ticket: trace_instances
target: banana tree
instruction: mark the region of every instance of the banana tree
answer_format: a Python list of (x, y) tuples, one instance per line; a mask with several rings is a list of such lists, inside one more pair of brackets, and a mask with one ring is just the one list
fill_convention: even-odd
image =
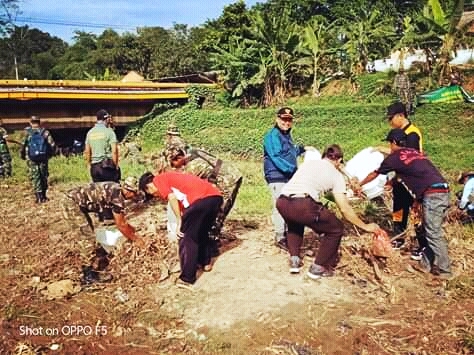
[(306, 68), (308, 73), (313, 76), (312, 87), (312, 95), (317, 98), (320, 94), (320, 90), (321, 80), (319, 75), (321, 72), (321, 68), (320, 63), (323, 58), (334, 51), (330, 44), (333, 33), (334, 24), (328, 24), (326, 19), (322, 17), (314, 17), (303, 29), (302, 33), (300, 36), (300, 45), (298, 49), (302, 56), (296, 63), (304, 68)]
[(251, 103), (252, 99), (251, 95), (252, 87), (256, 83), (251, 80), (259, 70), (258, 64), (255, 63), (258, 54), (253, 42), (245, 39), (238, 39), (234, 37), (230, 42), (227, 49), (220, 48), (216, 46), (210, 56), (210, 60), (213, 65), (213, 69), (223, 72), (223, 78), (226, 90), (230, 92), (232, 97), (240, 100), (244, 107)]
[(420, 22), (424, 23), (429, 29), (435, 33), (440, 40), (441, 44), (438, 50), (439, 60), (436, 66), (439, 77), (439, 84), (442, 84), (449, 75), (451, 70), (449, 62), (452, 58), (452, 53), (456, 54), (456, 50), (462, 42), (463, 29), (458, 27), (464, 8), (464, 0), (455, 0), (447, 2), (444, 10), (439, 0), (428, 0), (423, 10), (423, 14), (420, 18)]
[(277, 16), (269, 15), (266, 13), (258, 12), (252, 17), (253, 41), (255, 46), (258, 50), (259, 55), (254, 63), (258, 65), (259, 69), (252, 81), (263, 80), (263, 92), (262, 103), (264, 107), (273, 104), (283, 102), (291, 86), (293, 76), (298, 75), (299, 66), (296, 64), (299, 58), (297, 50), (299, 43), (298, 27), (290, 19), (287, 12), (284, 10)]
[(367, 8), (351, 9), (349, 14), (342, 22), (341, 31), (345, 41), (344, 47), (351, 61), (351, 71), (355, 71), (356, 75), (366, 70), (366, 67), (369, 61), (369, 55), (372, 51), (372, 49), (378, 47), (382, 43), (387, 42), (387, 38), (394, 35), (394, 28), (390, 18), (382, 14), (378, 9), (370, 10)]

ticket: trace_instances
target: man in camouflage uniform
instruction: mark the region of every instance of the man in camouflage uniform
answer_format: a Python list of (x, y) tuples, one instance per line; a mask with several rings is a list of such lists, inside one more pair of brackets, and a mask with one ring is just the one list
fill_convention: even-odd
[(184, 171), (195, 175), (207, 180), (216, 185), (223, 195), (223, 204), (219, 211), (215, 222), (211, 230), (211, 234), (215, 236), (219, 235), (223, 226), (225, 219), (230, 212), (234, 204), (243, 179), (241, 172), (238, 169), (205, 151), (198, 149), (191, 149), (186, 160), (184, 167)]
[(168, 125), (168, 126), (164, 142), (164, 148), (161, 155), (166, 165), (171, 166), (171, 158), (175, 156), (181, 152), (187, 153), (187, 152), (190, 147), (186, 143), (182, 137), (177, 126), (173, 123)]
[(7, 136), (8, 138), (7, 131), (1, 126), (2, 122), (0, 120), (0, 178), (10, 177), (12, 175), (12, 171), (11, 156), (7, 144)]
[(221, 191), (224, 201), (220, 209), (215, 222), (211, 230), (212, 236), (218, 236), (220, 233), (226, 218), (233, 206), (235, 201), (243, 179), (242, 175), (238, 169), (226, 162), (203, 150), (189, 147), (181, 137), (176, 126), (170, 125), (167, 132), (168, 136), (165, 144), (165, 148), (162, 155), (166, 157), (166, 161), (171, 168), (184, 170), (182, 171), (195, 175), (212, 183)]
[(406, 110), (409, 115), (412, 111), (412, 104), (413, 98), (411, 94), (411, 86), (410, 81), (408, 76), (405, 72), (403, 68), (400, 68), (398, 73), (394, 79), (393, 88), (399, 99), (406, 107)]
[[(21, 157), (23, 160), (27, 159), (27, 164), (36, 199), (36, 203), (43, 203), (49, 200), (46, 195), (48, 188), (48, 178), (49, 174), (48, 165), (48, 161), (55, 150), (55, 143), (53, 138), (49, 131), (40, 126), (40, 118), (37, 116), (32, 116), (30, 120), (30, 127), (25, 128), (26, 134), (20, 153)], [(38, 131), (41, 133), (48, 143), (48, 156), (44, 161), (36, 162), (31, 161), (28, 157), (28, 148), (29, 142), (33, 134)]]
[(101, 182), (91, 183), (68, 191), (65, 195), (69, 198), (76, 204), (84, 215), (91, 229), (94, 230), (94, 226), (89, 213), (95, 213), (101, 215), (111, 214), (113, 219), (103, 221), (104, 225), (114, 224), (121, 233), (129, 240), (136, 242), (138, 246), (143, 246), (143, 240), (136, 235), (135, 228), (128, 223), (125, 217), (126, 200), (133, 200), (138, 198), (138, 183), (135, 177), (128, 177), (122, 185), (115, 182)]
[[(114, 223), (117, 228), (128, 240), (132, 241), (140, 248), (144, 246), (143, 239), (139, 238), (136, 233), (135, 228), (128, 223), (125, 217), (125, 205), (127, 201), (138, 198), (138, 186), (137, 179), (133, 177), (128, 177), (122, 185), (115, 182), (101, 182), (91, 183), (68, 191), (66, 195), (79, 209), (84, 215), (90, 227), (94, 232), (94, 226), (89, 213), (95, 213), (101, 215), (107, 214), (108, 210), (113, 217), (112, 221), (104, 220), (101, 227), (106, 228)], [(95, 249), (95, 255), (91, 260), (91, 265), (87, 266), (83, 266), (83, 274), (82, 283), (87, 284), (95, 282), (107, 282), (111, 280), (112, 276), (104, 271), (109, 263), (109, 251), (104, 247)]]

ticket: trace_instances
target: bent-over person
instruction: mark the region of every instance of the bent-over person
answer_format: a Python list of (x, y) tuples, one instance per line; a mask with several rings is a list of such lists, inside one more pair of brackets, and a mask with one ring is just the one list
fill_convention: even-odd
[(125, 201), (137, 198), (138, 192), (138, 186), (136, 178), (128, 177), (125, 181), (122, 186), (118, 183), (112, 182), (104, 182), (90, 183), (86, 185), (69, 190), (66, 194), (79, 208), (84, 215), (91, 229), (94, 230), (94, 226), (89, 213), (95, 213), (100, 215), (111, 214), (114, 220), (106, 220), (101, 222), (104, 224), (114, 224), (121, 233), (129, 240), (134, 242), (139, 246), (144, 246), (143, 240), (136, 234), (135, 228), (127, 222), (125, 214)]
[(163, 201), (168, 201), (176, 217), (179, 242), (179, 253), (181, 272), (178, 283), (189, 285), (196, 281), (196, 272), (200, 264), (206, 272), (211, 270), (211, 256), (209, 232), (216, 217), (223, 200), (220, 191), (210, 183), (196, 176), (178, 171), (168, 171), (155, 176), (151, 173), (146, 173), (140, 178), (139, 187), (145, 193), (148, 198), (156, 197)]
[(363, 185), (373, 180), (380, 174), (386, 174), (390, 172), (395, 172), (407, 189), (422, 207), (422, 225), (423, 233), (427, 240), (427, 245), (422, 252), (422, 256), (418, 263), (423, 271), (431, 273), (444, 279), (452, 278), (450, 259), (448, 253), (448, 243), (443, 233), (442, 224), (450, 203), (450, 191), (448, 183), (431, 161), (422, 153), (417, 150), (405, 147), (407, 136), (403, 130), (397, 128), (390, 131), (385, 140), (389, 142), (391, 152), (382, 162), (379, 168), (370, 174), (359, 183)]
[(316, 257), (307, 274), (310, 278), (315, 279), (332, 276), (339, 260), (339, 248), (344, 230), (342, 221), (338, 219), (336, 215), (321, 203), (321, 198), (324, 193), (331, 191), (333, 195), (337, 206), (345, 218), (354, 225), (368, 232), (374, 232), (380, 227), (374, 223), (367, 224), (360, 219), (349, 204), (346, 194), (346, 183), (343, 175), (339, 169), (343, 161), (343, 153), (341, 147), (334, 144), (327, 147), (323, 153), (321, 160), (308, 160), (303, 162), (292, 177), (281, 190), (281, 194), (276, 203), (276, 207), (288, 226), (287, 240), (290, 257), (290, 273), (299, 273), (302, 262), (299, 254), (303, 239), (305, 225), (309, 227), (317, 234), (324, 233)]

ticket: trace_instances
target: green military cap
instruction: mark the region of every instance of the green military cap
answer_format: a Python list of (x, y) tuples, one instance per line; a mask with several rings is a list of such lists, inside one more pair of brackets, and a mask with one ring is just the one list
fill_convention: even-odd
[(170, 125), (169, 123), (167, 130), (167, 134), (172, 135), (180, 136), (179, 128), (174, 124), (172, 122)]

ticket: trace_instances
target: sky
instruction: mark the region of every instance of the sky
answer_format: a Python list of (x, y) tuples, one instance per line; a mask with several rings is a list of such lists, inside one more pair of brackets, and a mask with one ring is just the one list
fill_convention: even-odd
[[(107, 28), (111, 28), (119, 33), (128, 32), (135, 33), (136, 27), (152, 27), (157, 26), (170, 29), (174, 23), (186, 24), (191, 27), (203, 24), (209, 19), (216, 19), (221, 15), (225, 6), (236, 2), (238, 0), (144, 0), (140, 1), (134, 0), (19, 0), (19, 9), (21, 13), (17, 16), (16, 25), (20, 26), (27, 25), (31, 28), (37, 28), (72, 44), (75, 30), (100, 34)], [(258, 0), (244, 0), (248, 8), (255, 4)]]

